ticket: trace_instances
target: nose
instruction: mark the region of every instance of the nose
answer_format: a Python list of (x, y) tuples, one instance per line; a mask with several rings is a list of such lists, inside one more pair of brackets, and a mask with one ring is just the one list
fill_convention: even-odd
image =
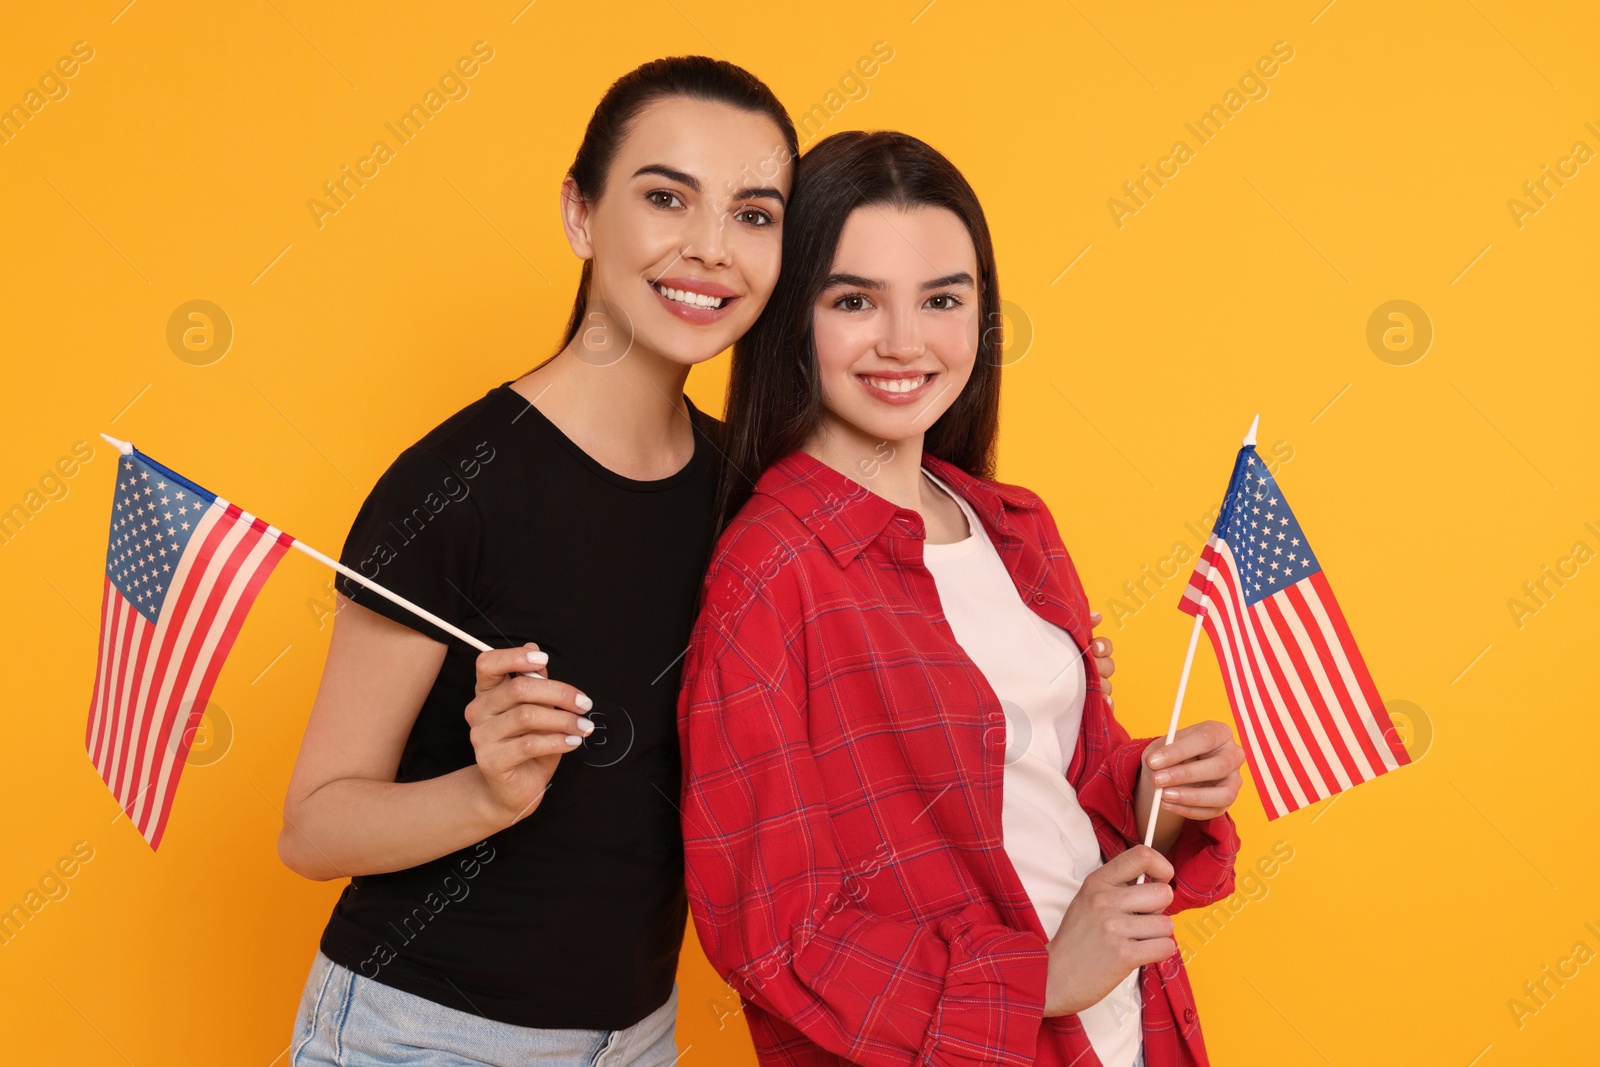
[(731, 253), (726, 237), (725, 228), (726, 212), (711, 210), (707, 204), (693, 213), (694, 217), (688, 222), (683, 252), (684, 258), (696, 260), (709, 268), (727, 267), (731, 262)]
[(912, 360), (922, 355), (925, 350), (915, 307), (897, 307), (884, 317), (885, 333), (880, 339), (877, 346), (879, 354), (886, 358), (903, 361)]

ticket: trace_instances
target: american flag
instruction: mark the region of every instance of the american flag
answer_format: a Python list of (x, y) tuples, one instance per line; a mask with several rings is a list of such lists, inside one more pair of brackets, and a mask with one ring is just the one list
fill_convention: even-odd
[(159, 847), (186, 757), (222, 664), (260, 588), (293, 539), (136, 451), (120, 456), (106, 559), (98, 664), (85, 743), (96, 769), (153, 850)]
[(1276, 481), (1250, 443), (1239, 451), (1221, 511), (1178, 607), (1200, 617), (1214, 648), (1250, 767), (1269, 821), (1410, 762), (1318, 561)]

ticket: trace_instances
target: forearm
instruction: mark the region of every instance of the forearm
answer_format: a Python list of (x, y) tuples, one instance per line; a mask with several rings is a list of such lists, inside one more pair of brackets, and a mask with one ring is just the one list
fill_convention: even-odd
[(304, 877), (319, 880), (395, 871), (417, 866), (469, 846), (510, 825), (513, 819), (497, 810), (480, 769), (474, 764), (428, 780), (401, 783), (355, 778), (334, 779), (288, 806), (278, 848), (282, 862)]

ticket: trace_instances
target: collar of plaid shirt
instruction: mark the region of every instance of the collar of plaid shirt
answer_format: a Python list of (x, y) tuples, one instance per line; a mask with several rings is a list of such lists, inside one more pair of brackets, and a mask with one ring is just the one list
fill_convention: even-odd
[[(944, 918), (926, 923), (950, 941), (945, 975), (922, 975), (944, 989), (920, 1016), (905, 981), (882, 990), (910, 1014), (894, 1032), (924, 1033), (920, 1048), (889, 1049), (834, 1019), (852, 1061), (869, 1063), (948, 1062), (1097, 1065), (1078, 1017), (1042, 1018), (1045, 933), (1004, 850), (1000, 826), (1005, 732), (981, 725), (1004, 720), (993, 691), (950, 634), (922, 556), (924, 521), (804, 452), (795, 451), (762, 473), (752, 499), (720, 542), (688, 661), (680, 718), (685, 754), (685, 825), (690, 888), (704, 948), (720, 972), (747, 996), (747, 1017), (763, 1063), (831, 1063), (829, 1036), (786, 1010), (782, 986), (769, 971), (748, 975), (749, 932), (728, 904), (748, 891), (748, 876), (732, 870), (719, 890), (698, 846), (716, 839), (714, 851), (726, 853), (728, 834), (744, 817), (771, 834), (781, 822), (810, 820), (799, 811), (815, 801), (870, 807), (870, 819), (837, 817), (831, 823), (841, 861), (883, 849), (882, 833), (853, 835), (852, 826), (902, 826), (921, 808), (971, 822), (943, 864), (921, 860), (880, 889), (881, 866), (873, 864), (872, 904), (900, 921), (921, 919), (929, 898), (942, 898)], [(751, 762), (735, 754), (743, 741), (772, 751), (772, 738), (726, 739), (735, 726), (728, 680), (704, 669), (729, 655), (763, 677), (776, 667), (744, 658), (738, 645), (763, 658), (767, 620), (748, 611), (751, 578), (769, 579), (777, 559), (804, 571), (802, 604), (779, 591), (797, 583), (771, 582), (776, 628), (790, 634), (801, 617), (807, 629), (828, 625), (819, 604), (856, 603), (850, 625), (821, 637), (829, 658), (879, 663), (871, 672), (834, 670), (806, 655), (807, 734), (797, 744), (815, 746), (855, 735), (849, 762), (889, 781), (922, 774), (912, 738), (884, 739), (876, 713), (869, 731), (859, 719), (901, 670), (934, 671), (948, 680), (937, 698), (952, 738), (974, 741), (974, 751), (961, 753), (952, 779), (903, 812), (899, 798), (861, 782), (862, 796), (795, 797), (792, 812), (764, 797), (762, 810), (739, 814), (708, 783), (749, 769)], [(964, 496), (983, 523), (1025, 604), (1088, 649), (1088, 600), (1046, 505), (1030, 490), (972, 476), (926, 453), (922, 464)], [(1065, 771), (1108, 858), (1140, 840), (1133, 805), (1142, 752), (1152, 738), (1132, 739), (1107, 711), (1098, 672), (1085, 651), (1087, 688), (1080, 740)], [(1208, 1061), (1181, 952), (1140, 973), (1147, 1067), (1199, 1067)], [(1189, 822), (1172, 850), (1174, 911), (1210, 904), (1232, 893), (1238, 838), (1227, 815), (1202, 823)], [(721, 710), (718, 744), (709, 744), (695, 724), (697, 706)], [(923, 665), (889, 666), (883, 662), (911, 642), (920, 649)], [(877, 610), (883, 598), (909, 600), (916, 614)], [(699, 813), (714, 811), (719, 834), (695, 833)], [(864, 968), (873, 965), (841, 953), (825, 969)], [(839, 725), (839, 707), (851, 707), (857, 730)], [(730, 866), (768, 870), (771, 862), (746, 860)], [(950, 690), (950, 671), (967, 682), (961, 693)], [(948, 872), (932, 886), (928, 871)], [(805, 953), (788, 961), (798, 971)]]

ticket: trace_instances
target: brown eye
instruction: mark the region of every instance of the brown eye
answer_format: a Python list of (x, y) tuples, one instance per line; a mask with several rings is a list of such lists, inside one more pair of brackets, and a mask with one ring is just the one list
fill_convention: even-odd
[(646, 198), (657, 206), (667, 208), (684, 206), (675, 193), (665, 190), (653, 190), (646, 194)]

